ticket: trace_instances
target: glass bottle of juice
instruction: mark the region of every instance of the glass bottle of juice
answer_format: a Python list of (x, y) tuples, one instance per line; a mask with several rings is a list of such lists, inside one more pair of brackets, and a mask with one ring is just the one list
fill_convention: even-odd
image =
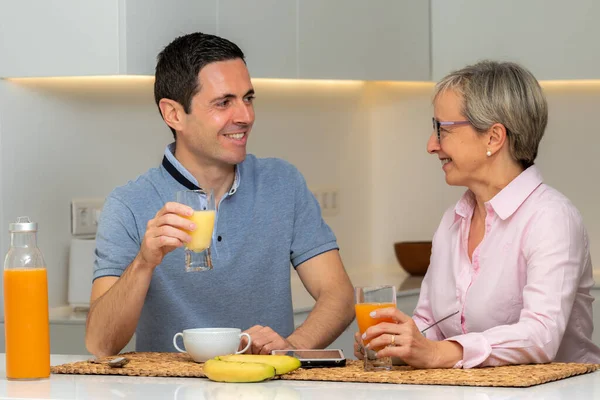
[(16, 223), (9, 223), (10, 241), (10, 247), (5, 259), (4, 268), (4, 313), (5, 319), (6, 373), (7, 379), (37, 379), (48, 378), (50, 374), (50, 347), (48, 297), (47, 275), (45, 263), (36, 242), (37, 228), (37, 223), (33, 222), (27, 217), (19, 217)]

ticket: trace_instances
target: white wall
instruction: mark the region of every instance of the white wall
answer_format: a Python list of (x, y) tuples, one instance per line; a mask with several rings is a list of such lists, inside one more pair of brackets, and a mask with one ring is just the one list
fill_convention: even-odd
[[(173, 137), (159, 117), (152, 95), (151, 79), (79, 80), (54, 79), (56, 80), (0, 81), (0, 156), (2, 205), (0, 219), (1, 255), (6, 253), (8, 246), (7, 224), (20, 215), (28, 215), (39, 223), (39, 244), (48, 266), (50, 306), (66, 305), (68, 248), (70, 241), (70, 200), (75, 197), (104, 197), (116, 186), (123, 184), (151, 167), (159, 165), (164, 147)], [(257, 80), (256, 85), (258, 96), (256, 103), (257, 121), (250, 140), (249, 150), (260, 156), (277, 156), (288, 160), (298, 167), (311, 187), (338, 187), (340, 192), (340, 213), (327, 219), (337, 235), (347, 267), (367, 264), (370, 260), (369, 231), (370, 227), (369, 206), (369, 165), (367, 111), (363, 106), (363, 83), (326, 83), (268, 82)]]
[(549, 102), (549, 124), (539, 150), (538, 162), (546, 183), (558, 189), (572, 201), (581, 213), (590, 237), (593, 265), (600, 269), (600, 166), (599, 162), (600, 136), (597, 122), (600, 109), (600, 82), (574, 84), (566, 82), (547, 82), (542, 84)]
[[(426, 153), (425, 146), (430, 132), (432, 84), (339, 82), (331, 83), (256, 80), (257, 97), (256, 104), (257, 121), (249, 143), (249, 151), (261, 156), (277, 156), (288, 160), (298, 167), (311, 187), (338, 187), (340, 194), (340, 213), (326, 219), (336, 233), (346, 267), (352, 269), (376, 265), (398, 267), (392, 244), (400, 240), (430, 240), (444, 210), (456, 201), (464, 189), (446, 186), (438, 159)], [(28, 215), (40, 224), (39, 243), (48, 265), (51, 306), (64, 305), (67, 298), (67, 259), (70, 236), (69, 201), (75, 197), (104, 197), (116, 186), (159, 164), (165, 144), (171, 141), (171, 133), (161, 121), (153, 101), (151, 80), (0, 81), (0, 253), (5, 255), (8, 245), (7, 225), (19, 215)], [(596, 153), (600, 146), (595, 120), (600, 104), (600, 84), (566, 87), (551, 83), (545, 86), (550, 104), (550, 123), (540, 151), (539, 164), (547, 182), (565, 193), (581, 211), (590, 234), (593, 250), (600, 251), (600, 187)]]
[(366, 84), (359, 82), (312, 82), (255, 80), (257, 121), (250, 137), (249, 151), (259, 156), (274, 156), (283, 158), (294, 164), (303, 174), (309, 186), (314, 188), (335, 187), (339, 188), (339, 214), (324, 218), (336, 234), (345, 266), (349, 268), (359, 268), (368, 265), (371, 259), (370, 210), (371, 165), (370, 160), (370, 133), (368, 125), (368, 111), (364, 94)]
[[(431, 102), (433, 84), (377, 83), (369, 87), (368, 96), (371, 108), (372, 164), (372, 202), (373, 206), (372, 247), (374, 264), (396, 265), (393, 242), (409, 240), (430, 240), (444, 211), (458, 200), (465, 188), (447, 186), (439, 160), (426, 152), (426, 142), (432, 131), (431, 124), (432, 109)], [(598, 164), (598, 150), (600, 146), (600, 136), (595, 122), (600, 108), (600, 82), (564, 83), (542, 83), (549, 103), (549, 124), (541, 144), (537, 161), (546, 183), (563, 192), (580, 210), (589, 234), (594, 265), (600, 267), (600, 168)]]
[(429, 155), (426, 150), (426, 143), (432, 131), (431, 120), (433, 109), (431, 102), (433, 83), (412, 84), (408, 83), (376, 83), (371, 86), (368, 95), (369, 103), (371, 107), (370, 122), (372, 142), (371, 154), (372, 164), (372, 185), (370, 189), (372, 198), (373, 264), (380, 266), (398, 266), (393, 247), (395, 242), (408, 241), (431, 240), (443, 212), (458, 196), (462, 189), (451, 188), (446, 185), (440, 163), (436, 156)]
[(164, 145), (170, 140), (171, 134), (161, 123), (157, 109), (153, 104), (151, 81), (147, 79), (138, 81), (96, 81), (92, 80), (72, 81), (59, 79), (50, 81), (30, 81), (26, 83), (0, 80), (0, 162), (2, 209), (0, 223), (2, 256), (6, 253), (9, 244), (8, 223), (15, 220), (17, 216), (28, 215), (39, 224), (38, 243), (47, 264), (49, 285), (49, 299), (51, 307), (67, 303), (67, 264), (70, 239), (70, 200), (75, 197), (105, 197), (113, 187), (125, 183), (160, 160)]

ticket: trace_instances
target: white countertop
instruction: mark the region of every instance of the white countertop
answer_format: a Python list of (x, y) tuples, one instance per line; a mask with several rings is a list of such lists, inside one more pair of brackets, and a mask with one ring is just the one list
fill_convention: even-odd
[[(272, 399), (292, 400), (309, 399), (347, 400), (352, 399), (398, 399), (407, 400), (424, 399), (465, 400), (524, 399), (549, 399), (560, 400), (595, 399), (600, 398), (600, 371), (528, 388), (508, 388), (413, 385), (301, 381), (289, 381), (277, 380), (259, 383), (234, 384), (212, 382), (203, 378), (134, 377), (98, 375), (53, 375), (48, 379), (37, 381), (8, 381), (5, 377), (5, 354), (0, 354), (0, 399), (59, 399), (63, 400), (110, 399), (199, 399), (214, 400), (247, 399), (255, 400)], [(51, 364), (55, 365), (87, 359), (88, 356), (51, 355)]]

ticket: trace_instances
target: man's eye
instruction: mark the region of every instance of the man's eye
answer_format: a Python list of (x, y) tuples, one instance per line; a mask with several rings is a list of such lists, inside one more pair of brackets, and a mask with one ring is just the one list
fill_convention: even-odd
[(216, 104), (219, 107), (226, 107), (229, 103), (230, 102), (229, 99), (224, 99), (226, 100), (221, 101)]
[(246, 97), (245, 101), (248, 103), (252, 103), (254, 101), (255, 97), (256, 96), (250, 96)]

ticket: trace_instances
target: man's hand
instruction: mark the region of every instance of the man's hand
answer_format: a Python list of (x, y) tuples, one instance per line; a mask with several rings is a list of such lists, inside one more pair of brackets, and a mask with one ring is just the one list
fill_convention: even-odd
[(161, 209), (156, 213), (155, 217), (148, 222), (145, 234), (138, 254), (138, 258), (143, 264), (155, 267), (160, 264), (166, 254), (181, 246), (191, 241), (191, 236), (185, 231), (192, 231), (196, 228), (194, 223), (184, 217), (190, 217), (193, 213), (193, 208), (174, 202), (169, 202)]
[[(251, 336), (252, 340), (251, 348), (246, 353), (269, 355), (272, 350), (288, 349), (295, 348), (291, 343), (270, 328), (259, 325), (256, 325), (245, 331)], [(247, 345), (247, 338), (243, 337), (239, 349), (241, 350)]]

